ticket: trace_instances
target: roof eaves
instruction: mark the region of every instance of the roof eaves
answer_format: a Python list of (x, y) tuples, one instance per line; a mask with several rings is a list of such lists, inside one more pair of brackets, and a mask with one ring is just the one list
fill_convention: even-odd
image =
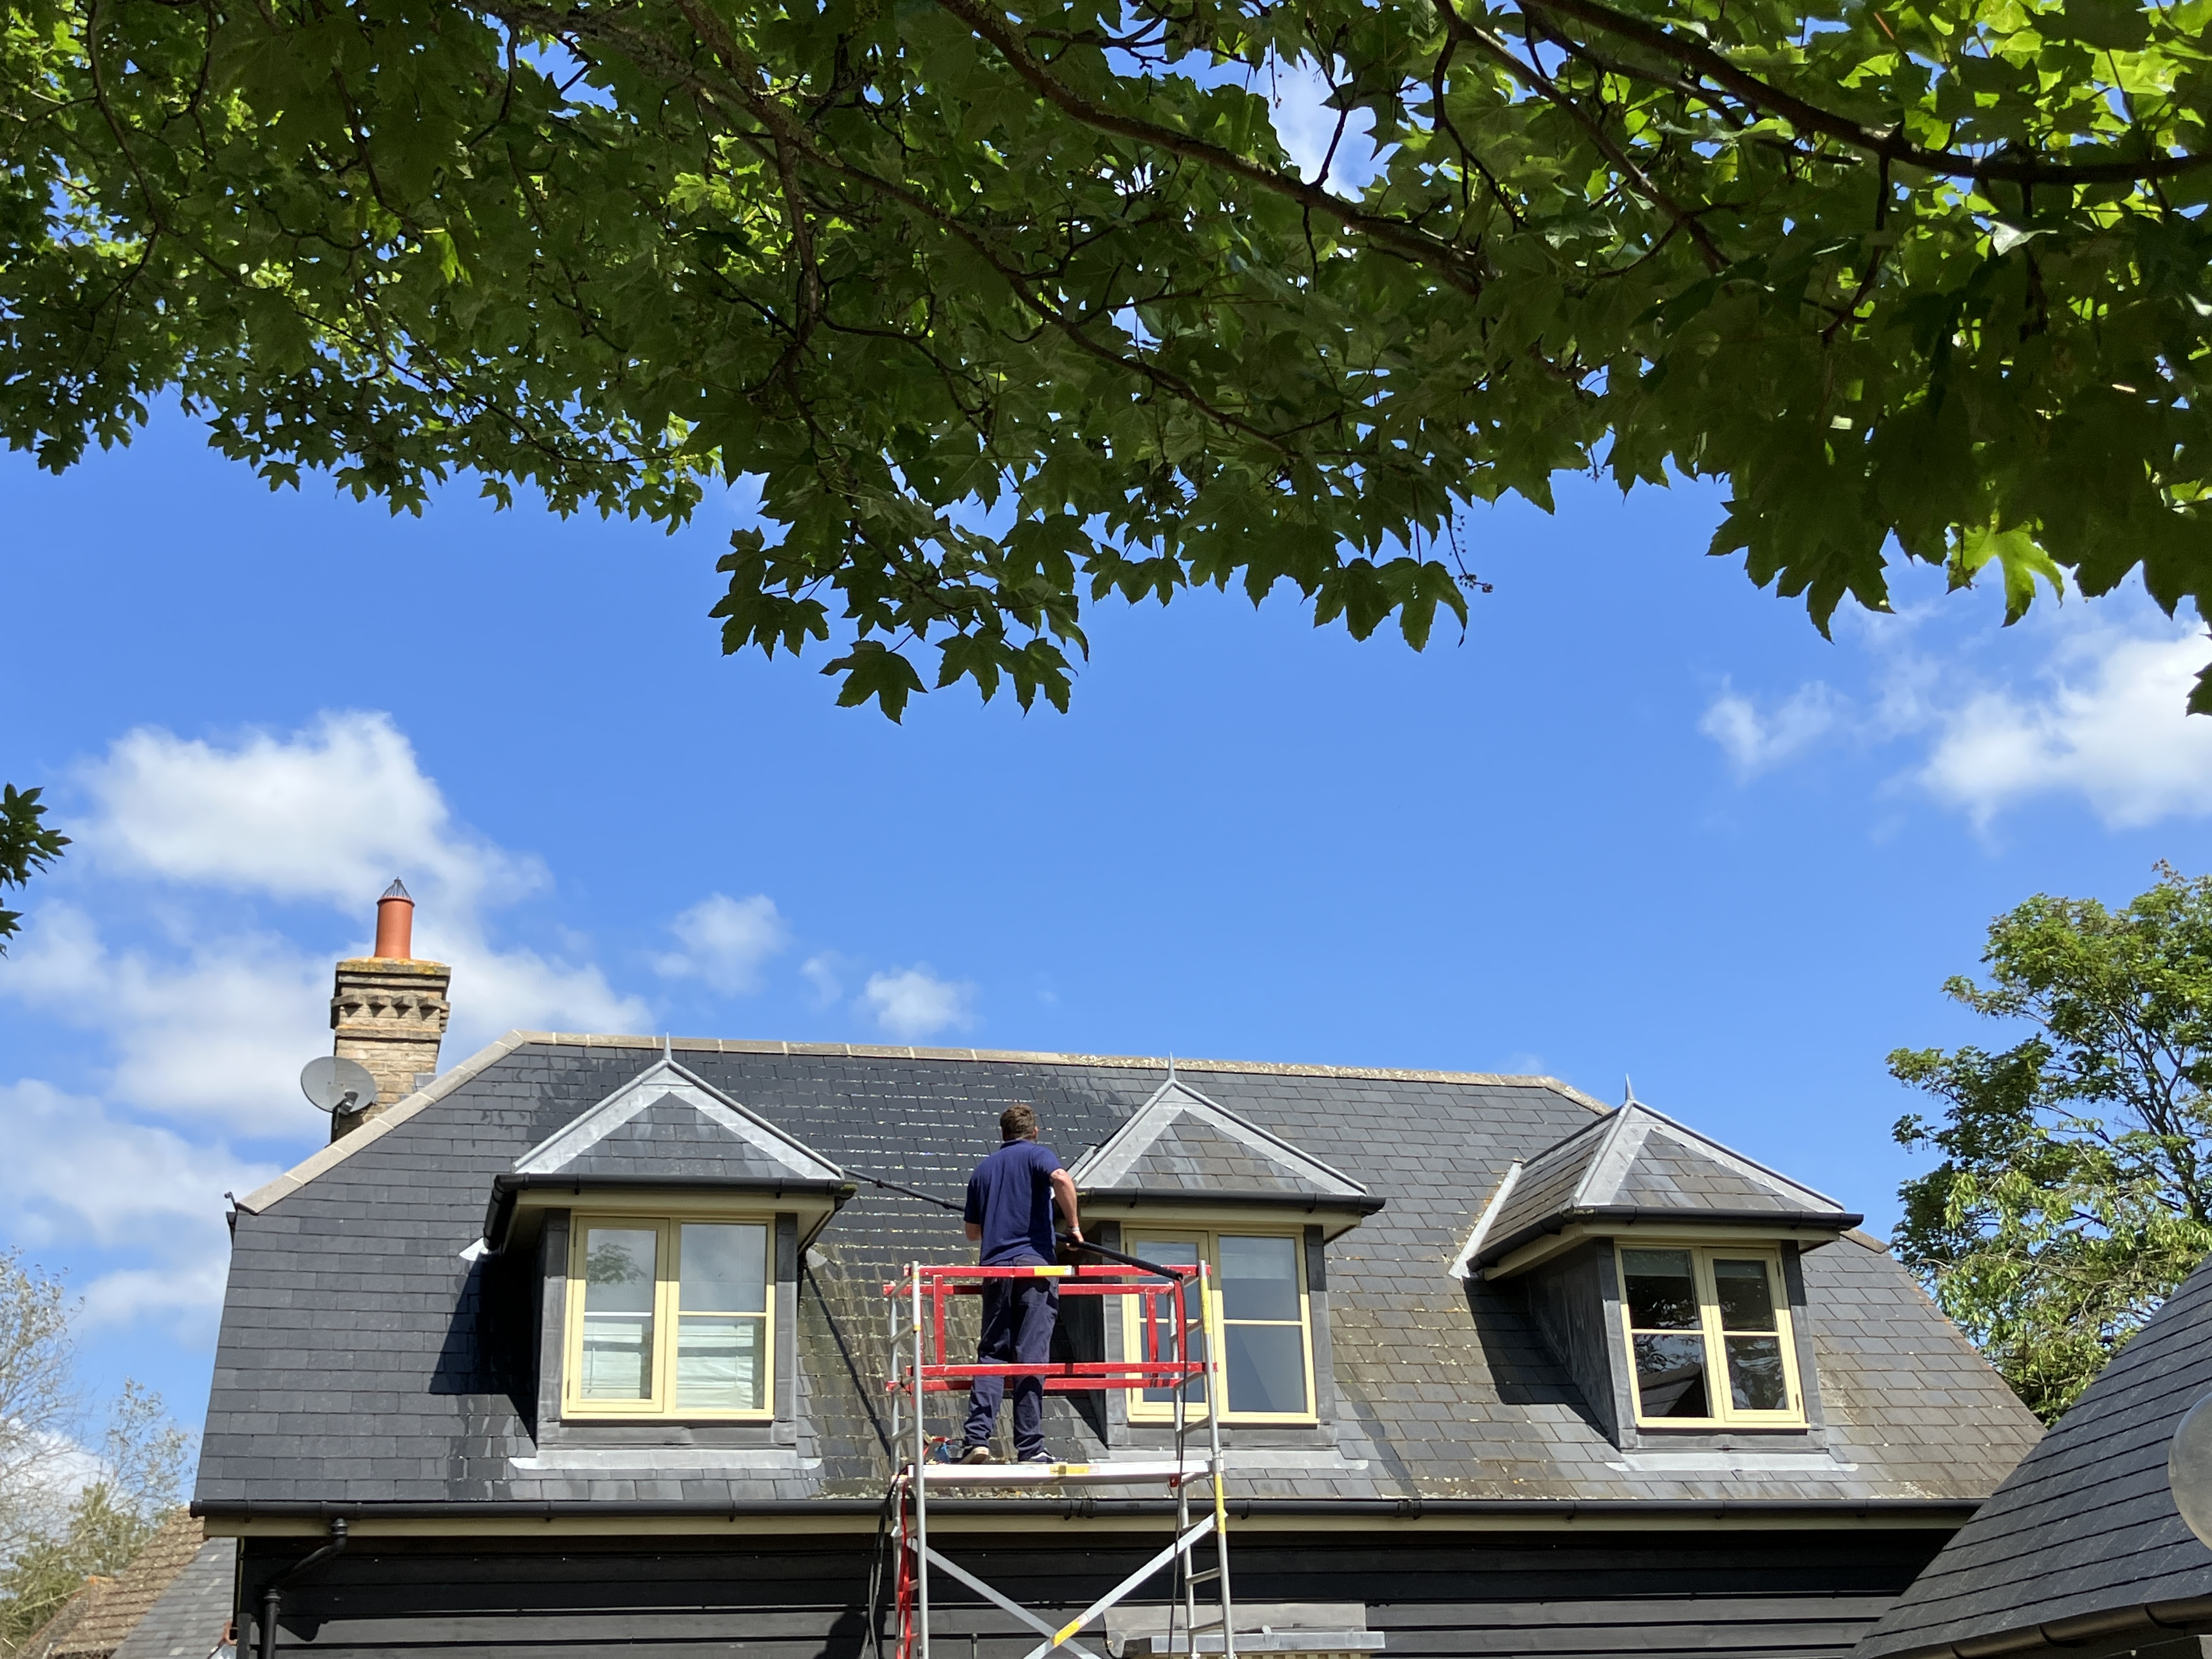
[(2087, 1643), (2146, 1629), (2185, 1632), (2212, 1629), (2212, 1595), (2138, 1604), (2097, 1611), (1956, 1640), (1888, 1649), (1872, 1647), (1867, 1650), (1880, 1659), (2008, 1659), (2009, 1656), (2077, 1647)]
[(1808, 1231), (1844, 1235), (1864, 1220), (1861, 1214), (1840, 1211), (1821, 1213), (1779, 1210), (1664, 1209), (1630, 1205), (1601, 1205), (1564, 1207), (1552, 1215), (1528, 1224), (1480, 1248), (1471, 1265), (1478, 1268), (1489, 1266), (1535, 1240), (1578, 1224), (1617, 1223), (1624, 1225), (1717, 1224), (1765, 1228), (1788, 1234)]

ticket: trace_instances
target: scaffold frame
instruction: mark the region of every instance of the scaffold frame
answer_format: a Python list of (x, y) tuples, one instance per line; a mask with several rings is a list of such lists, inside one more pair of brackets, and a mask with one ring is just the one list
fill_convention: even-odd
[[(899, 1280), (884, 1285), (892, 1407), (891, 1443), (910, 1452), (893, 1477), (898, 1520), (897, 1659), (931, 1659), (931, 1573), (942, 1571), (1042, 1638), (1023, 1659), (1044, 1659), (1063, 1650), (1076, 1659), (1102, 1659), (1076, 1638), (1079, 1632), (1164, 1571), (1173, 1571), (1165, 1654), (1175, 1653), (1178, 1607), (1184, 1654), (1197, 1659), (1199, 1630), (1218, 1628), (1220, 1659), (1237, 1659), (1219, 1404), (1226, 1399), (1220, 1345), (1212, 1339), (1212, 1271), (1209, 1263), (1161, 1266), (1120, 1257), (1118, 1265), (964, 1267), (910, 1263)], [(1141, 1484), (1164, 1480), (1176, 1498), (1174, 1534), (1168, 1545), (1073, 1619), (1056, 1626), (939, 1553), (928, 1541), (928, 1504), (931, 1487)], [(929, 1394), (968, 1392), (976, 1378), (1038, 1378), (1048, 1393), (1091, 1392), (1110, 1389), (1166, 1388), (1173, 1392), (1172, 1458), (1030, 1465), (933, 1463), (925, 1402)], [(981, 1294), (992, 1280), (1053, 1280), (1062, 1297), (1140, 1297), (1140, 1352), (1117, 1360), (1050, 1362), (1036, 1364), (951, 1363), (946, 1355), (948, 1298)], [(1198, 1585), (1211, 1581), (1218, 1625), (1198, 1623)], [(1201, 1474), (1209, 1484), (1210, 1511), (1194, 1522), (1189, 1488)], [(1210, 1535), (1215, 1543), (1213, 1568), (1194, 1571), (1192, 1552)], [(1194, 1461), (1188, 1438), (1201, 1417), (1208, 1436), (1206, 1456)], [(1171, 1352), (1162, 1353), (1162, 1301), (1173, 1310)], [(1198, 1318), (1194, 1327), (1188, 1291), (1198, 1290)]]

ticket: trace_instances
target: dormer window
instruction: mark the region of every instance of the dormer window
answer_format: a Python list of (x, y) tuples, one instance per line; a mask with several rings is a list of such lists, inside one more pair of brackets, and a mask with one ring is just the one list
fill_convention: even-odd
[(854, 1189), (839, 1166), (665, 1056), (529, 1151), (495, 1179), (483, 1238), (497, 1251), (535, 1247), (539, 1276), (536, 1436), (541, 1449), (683, 1444), (737, 1449), (796, 1443), (798, 1401), (797, 1274), (805, 1248)]
[[(1203, 1309), (1195, 1285), (1185, 1291), (1195, 1348), (1219, 1354), (1223, 1368), (1223, 1424), (1322, 1434), (1332, 1401), (1325, 1255), (1328, 1243), (1383, 1206), (1362, 1184), (1272, 1132), (1237, 1115), (1172, 1075), (1111, 1137), (1073, 1164), (1087, 1232), (1143, 1260), (1176, 1266), (1206, 1263), (1214, 1289)], [(1133, 1389), (1108, 1396), (1100, 1428), (1110, 1444), (1141, 1443), (1173, 1420), (1176, 1403), (1170, 1389)], [(1134, 1298), (1127, 1298), (1096, 1334), (1103, 1358), (1175, 1352), (1170, 1306), (1148, 1316)], [(1205, 1391), (1194, 1388), (1188, 1401), (1202, 1402)]]
[(1727, 1449), (1748, 1435), (1816, 1437), (1821, 1429), (1799, 1258), (1861, 1222), (1829, 1197), (1764, 1167), (1633, 1100), (1505, 1171), (1455, 1264), (1454, 1273), (1514, 1284), (1529, 1314), (1608, 1433), (1625, 1449)]
[[(1195, 1282), (1185, 1291), (1195, 1356), (1204, 1357), (1200, 1343), (1218, 1342), (1225, 1371), (1226, 1404), (1223, 1422), (1310, 1422), (1314, 1394), (1310, 1310), (1300, 1230), (1242, 1231), (1157, 1230), (1133, 1224), (1122, 1230), (1128, 1249), (1140, 1259), (1177, 1267), (1205, 1261), (1213, 1270), (1215, 1292), (1202, 1317)], [(1124, 1297), (1124, 1352), (1175, 1357), (1176, 1333), (1171, 1308), (1164, 1306), (1148, 1319), (1135, 1297)], [(1128, 1406), (1132, 1422), (1173, 1420), (1173, 1389), (1131, 1390)], [(1204, 1391), (1193, 1385), (1187, 1398), (1199, 1401)]]
[(580, 1214), (572, 1224), (568, 1310), (568, 1364), (564, 1415), (631, 1418), (772, 1419), (773, 1282), (769, 1273), (769, 1221), (703, 1221)]
[(1634, 1363), (1637, 1421), (1676, 1428), (1698, 1425), (1770, 1427), (1802, 1425), (1805, 1419), (1778, 1255), (1739, 1247), (1618, 1246), (1623, 1323)]

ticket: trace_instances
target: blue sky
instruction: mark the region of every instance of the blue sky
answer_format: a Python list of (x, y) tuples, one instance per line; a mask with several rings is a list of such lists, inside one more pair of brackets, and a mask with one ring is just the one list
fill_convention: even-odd
[(1066, 717), (948, 692), (918, 699), (902, 727), (837, 708), (816, 666), (719, 656), (713, 565), (737, 510), (716, 501), (684, 533), (488, 510), (459, 487), (419, 522), (335, 497), (325, 483), (274, 496), (167, 416), (137, 445), (55, 480), (7, 457), (0, 564), (13, 629), (0, 672), (0, 777), (43, 784), (78, 847), (30, 896), (28, 930), (0, 970), (0, 1232), (84, 1293), (87, 1382), (150, 1381), (192, 1425), (202, 1409), (224, 1259), (222, 1199), (313, 1150), (324, 1130), (293, 1079), (327, 1043), (331, 961), (366, 947), (376, 892), (396, 874), (420, 897), (417, 944), (455, 963), (450, 1063), (514, 1024), (1551, 1073), (1611, 1101), (1632, 1073), (1640, 1097), (1887, 1221), (1910, 1164), (1887, 1131), (1916, 1103), (1886, 1079), (1886, 1052), (1975, 1034), (1939, 983), (1975, 965), (1988, 918), (2038, 890), (2123, 900), (2150, 884), (2155, 858), (2201, 872), (2212, 797), (2212, 721), (2182, 721), (2186, 679), (2212, 649), (2132, 593), (2000, 629), (1998, 598), (1910, 581), (1899, 617), (1846, 619), (1833, 643), (1704, 546), (1719, 510), (1710, 489), (1638, 494), (1565, 480), (1556, 518), (1513, 505), (1470, 518), (1462, 533), (1493, 592), (1425, 654), (1313, 628), (1287, 592), (1260, 610), (1215, 594), (1092, 615), (1093, 655)]

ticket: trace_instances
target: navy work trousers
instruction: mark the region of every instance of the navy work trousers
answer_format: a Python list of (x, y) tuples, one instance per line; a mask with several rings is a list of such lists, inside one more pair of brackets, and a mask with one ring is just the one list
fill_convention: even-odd
[[(982, 1322), (977, 1363), (1041, 1364), (1048, 1362), (1057, 1315), (1058, 1287), (1051, 1279), (987, 1279), (981, 1294)], [(1017, 1459), (1026, 1459), (1045, 1449), (1042, 1429), (1042, 1379), (1036, 1377), (1013, 1378), (1012, 1418)], [(984, 1445), (991, 1437), (1006, 1388), (1006, 1379), (992, 1376), (974, 1379), (964, 1434), (967, 1446)], [(1050, 1265), (1030, 1251), (993, 1266)]]

